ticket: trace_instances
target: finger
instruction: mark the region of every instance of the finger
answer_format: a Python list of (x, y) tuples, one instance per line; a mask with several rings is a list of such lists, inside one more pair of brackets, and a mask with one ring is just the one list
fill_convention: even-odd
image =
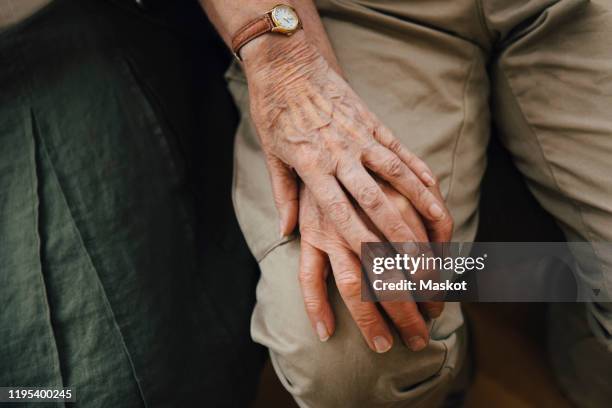
[(329, 254), (330, 261), (338, 290), (353, 319), (357, 325), (369, 347), (378, 353), (383, 353), (389, 350), (392, 346), (393, 342), (393, 338), (388, 326), (374, 303), (361, 301), (361, 266), (359, 261), (356, 256), (347, 251), (340, 250)]
[(444, 302), (422, 302), (419, 304), (426, 316), (432, 319), (438, 318), (441, 315), (444, 308)]
[[(385, 182), (380, 180), (377, 180), (383, 191), (390, 199), (399, 210), (402, 216), (411, 229), (415, 234), (419, 243), (424, 243), (428, 241), (427, 233), (418, 214), (407, 200)], [(418, 305), (425, 317), (432, 319), (438, 318), (441, 314), (444, 308), (444, 302), (420, 302)]]
[(281, 237), (289, 235), (293, 232), (296, 226), (298, 218), (298, 184), (294, 173), (289, 167), (279, 159), (272, 156), (268, 156), (266, 161), (270, 176), (274, 200), (279, 215), (280, 223), (279, 228)]
[[(443, 198), (437, 182), (433, 173), (426, 163), (404, 146), (393, 134), (390, 130), (383, 125), (379, 125), (374, 132), (374, 138), (398, 156), (413, 172), (419, 176), (424, 183), (430, 187), (430, 191), (443, 203)], [(453, 219), (446, 209), (446, 216), (426, 223), (426, 226), (430, 235), (430, 240), (434, 242), (447, 242), (452, 239), (453, 225)], [(445, 209), (445, 205), (441, 208)]]
[(383, 125), (378, 125), (374, 131), (374, 138), (380, 142), (384, 146), (399, 157), (428, 187), (432, 187), (437, 184), (435, 177), (433, 173), (426, 163), (404, 146), (393, 134), (388, 128)]
[(332, 309), (329, 303), (326, 280), (326, 270), (328, 266), (328, 260), (326, 254), (302, 239), (301, 244), (299, 279), (303, 298), (307, 314), (313, 328), (322, 342), (327, 341), (334, 331), (334, 317)]
[(399, 211), (402, 217), (413, 233), (416, 237), (415, 241), (421, 243), (429, 241), (426, 228), (423, 224), (422, 219), (418, 213), (414, 208), (408, 199), (403, 196), (392, 187), (385, 181), (375, 176), (375, 180), (380, 186), (384, 194), (388, 197), (391, 202)]
[(428, 229), (438, 233), (436, 237), (445, 231), (438, 232), (438, 230), (448, 226), (448, 219), (450, 216), (442, 199), (433, 194), (413, 172), (403, 162), (399, 157), (386, 148), (380, 145), (373, 145), (364, 152), (363, 160), (365, 165), (391, 184), (396, 189), (407, 198), (409, 199), (416, 209), (421, 215)]
[(398, 301), (394, 302), (381, 302), (382, 306), (392, 320), (404, 343), (413, 351), (419, 351), (425, 348), (429, 341), (429, 332), (420, 311), (419, 310), (416, 303), (408, 301)]
[(330, 175), (314, 177), (307, 176), (302, 178), (314, 197), (323, 214), (335, 227), (338, 233), (348, 244), (355, 254), (359, 254), (361, 250), (361, 242), (379, 242), (378, 238), (365, 225), (358, 215), (345, 193), (340, 186), (336, 178)]
[[(452, 240), (452, 236), (454, 227), (454, 222), (452, 216), (449, 216), (437, 221), (426, 224), (426, 228), (427, 228), (430, 239), (433, 242), (449, 242)], [(433, 194), (441, 200), (443, 199), (440, 191), (438, 185), (431, 190), (433, 190)]]
[(404, 242), (413, 241), (417, 238), (405, 221), (397, 208), (383, 192), (381, 188), (367, 171), (359, 164), (355, 166), (340, 166), (337, 173), (338, 178), (353, 197), (357, 203), (378, 229), (385, 236), (389, 242)]

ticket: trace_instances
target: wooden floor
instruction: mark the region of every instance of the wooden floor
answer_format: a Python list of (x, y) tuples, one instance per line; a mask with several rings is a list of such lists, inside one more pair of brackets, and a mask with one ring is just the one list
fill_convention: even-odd
[[(545, 304), (493, 304), (481, 303), (464, 305), (466, 315), (470, 322), (472, 346), (476, 368), (473, 382), (467, 394), (466, 408), (513, 408), (544, 407), (567, 408), (572, 407), (563, 397), (555, 382), (546, 360), (545, 347)], [(257, 400), (253, 408), (285, 407), (290, 408), (297, 406), (278, 381), (269, 364), (264, 371)]]
[(571, 406), (563, 397), (556, 383), (546, 358), (546, 335), (545, 304), (490, 304), (482, 303), (466, 305), (464, 309), (471, 323), (472, 337), (472, 349), (475, 355), (476, 369), (474, 381), (468, 392), (466, 407), (470, 408), (541, 407), (555, 407), (562, 408)]

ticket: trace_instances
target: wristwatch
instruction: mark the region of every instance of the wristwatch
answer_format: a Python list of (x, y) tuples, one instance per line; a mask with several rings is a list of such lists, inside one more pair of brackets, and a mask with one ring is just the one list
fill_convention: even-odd
[(283, 34), (289, 36), (302, 28), (300, 19), (296, 11), (290, 6), (283, 4), (279, 4), (263, 15), (251, 21), (237, 31), (232, 40), (232, 50), (235, 57), (241, 62), (240, 49), (250, 41), (262, 35), (270, 32)]

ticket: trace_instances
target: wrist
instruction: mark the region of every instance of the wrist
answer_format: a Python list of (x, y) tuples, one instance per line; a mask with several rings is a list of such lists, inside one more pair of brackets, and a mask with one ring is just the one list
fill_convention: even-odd
[(286, 36), (274, 34), (266, 34), (252, 40), (241, 49), (241, 55), (247, 79), (259, 76), (259, 74), (272, 70), (276, 71), (280, 71), (287, 75), (295, 72), (298, 67), (307, 67), (316, 64), (320, 59), (320, 55), (316, 47), (307, 40), (304, 30), (300, 30), (291, 36)]

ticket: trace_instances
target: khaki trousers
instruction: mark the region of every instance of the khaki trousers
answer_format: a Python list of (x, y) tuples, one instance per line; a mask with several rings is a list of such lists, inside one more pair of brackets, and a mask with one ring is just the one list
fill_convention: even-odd
[(0, 0), (0, 29), (3, 29), (9, 26), (20, 22), (33, 14), (51, 2), (51, 0)]
[[(538, 201), (556, 218), (570, 241), (612, 241), (612, 2), (576, 0), (410, 0), (322, 0), (317, 2), (327, 31), (350, 84), (400, 140), (428, 163), (438, 177), (456, 226), (453, 241), (473, 241), (478, 223), (479, 187), (485, 168), (491, 117), (496, 122), (501, 138)], [(229, 85), (242, 113), (235, 149), (235, 208), (246, 239), (262, 270), (252, 322), (252, 337), (268, 348), (278, 376), (302, 407), (348, 407), (435, 406), (442, 400), (461, 364), (466, 350), (462, 316), (458, 304), (449, 304), (442, 316), (433, 323), (431, 344), (423, 352), (413, 353), (397, 341), (390, 352), (378, 356), (367, 348), (333, 285), (329, 291), (337, 317), (337, 333), (326, 343), (320, 343), (307, 321), (297, 280), (299, 245), (297, 236), (279, 240), (277, 218), (262, 152), (249, 118), (247, 87), (237, 65), (228, 70)], [(606, 385), (612, 381), (611, 339), (612, 317), (609, 305), (593, 303), (577, 315), (591, 322), (586, 338), (567, 340), (560, 353), (568, 360), (555, 366), (564, 368), (568, 392), (585, 405), (596, 406), (610, 397)], [(601, 276), (583, 266), (584, 279), (595, 279), (606, 291), (612, 289), (611, 259), (598, 259), (609, 272)], [(601, 354), (594, 360), (610, 362), (596, 380), (588, 379), (589, 359), (579, 357), (584, 350)], [(563, 324), (564, 313), (555, 321), (560, 336), (572, 329)]]

